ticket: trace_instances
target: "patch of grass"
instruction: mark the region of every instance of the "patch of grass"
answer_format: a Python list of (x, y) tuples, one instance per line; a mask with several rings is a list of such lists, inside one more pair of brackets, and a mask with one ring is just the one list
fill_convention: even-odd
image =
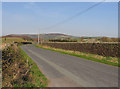
[[(47, 79), (41, 72), (37, 65), (26, 53), (20, 48), (21, 49), (21, 53), (23, 57), (27, 62), (28, 60), (28, 64), (25, 65), (29, 65), (31, 67), (30, 72), (33, 77), (33, 83), (35, 86), (36, 87), (46, 87), (48, 84), (48, 80)], [(27, 85), (26, 84), (26, 86), (27, 86)]]
[(119, 66), (120, 68), (120, 63), (117, 61), (120, 60), (120, 58), (110, 57), (105, 57), (98, 55), (86, 53), (76, 51), (66, 50), (54, 48), (48, 46), (34, 45), (36, 47), (45, 49), (57, 52), (70, 55), (74, 56), (79, 57), (90, 60), (102, 63), (114, 66)]

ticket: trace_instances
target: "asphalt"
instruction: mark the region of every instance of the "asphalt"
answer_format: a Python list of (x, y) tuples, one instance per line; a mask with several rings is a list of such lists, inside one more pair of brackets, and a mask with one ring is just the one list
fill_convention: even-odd
[(39, 48), (36, 47), (32, 45), (24, 45), (20, 47), (32, 58), (32, 59), (38, 66), (39, 68), (42, 72), (48, 79), (50, 81), (48, 86), (51, 87), (118, 87), (118, 67), (111, 66), (109, 65), (96, 62), (88, 60), (78, 57), (68, 55), (52, 51)]

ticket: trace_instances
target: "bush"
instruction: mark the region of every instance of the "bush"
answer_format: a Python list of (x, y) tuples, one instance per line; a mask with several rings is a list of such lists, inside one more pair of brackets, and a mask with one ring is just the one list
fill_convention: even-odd
[(21, 53), (20, 55), (20, 50), (16, 45), (12, 45), (2, 51), (2, 86), (5, 87), (12, 87), (17, 86), (19, 87), (24, 86), (24, 85), (32, 82), (32, 76), (30, 76), (30, 71), (29, 73), (30, 68), (26, 66), (26, 61), (23, 59)]

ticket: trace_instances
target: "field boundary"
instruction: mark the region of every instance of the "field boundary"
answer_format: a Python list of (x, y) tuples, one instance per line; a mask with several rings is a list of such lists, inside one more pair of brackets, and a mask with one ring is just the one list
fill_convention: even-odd
[(62, 43), (64, 42), (58, 43), (54, 42), (52, 43), (42, 43), (42, 45), (50, 46), (51, 47), (61, 49), (75, 51), (79, 51), (80, 52), (93, 54), (100, 55), (106, 57), (118, 57), (116, 58), (120, 57), (119, 54), (119, 47), (120, 49), (119, 44), (115, 43), (114, 44), (110, 43), (72, 43), (70, 42), (71, 43), (67, 42)]
[[(120, 67), (120, 63), (119, 62), (117, 63), (112, 62), (105, 60), (108, 59), (108, 57), (104, 57), (107, 59), (99, 59), (97, 58), (84, 55), (76, 54), (75, 51), (67, 50), (55, 48), (53, 48), (49, 46), (37, 45), (33, 45), (36, 47), (49, 50), (61, 53), (74, 56), (79, 57), (85, 59), (94, 61), (106, 64), (114, 66)], [(116, 58), (119, 59), (116, 61), (120, 60), (120, 58)], [(87, 54), (85, 53), (81, 52), (84, 54)], [(96, 54), (91, 54), (94, 55)], [(70, 51), (70, 52), (69, 53), (69, 51)]]

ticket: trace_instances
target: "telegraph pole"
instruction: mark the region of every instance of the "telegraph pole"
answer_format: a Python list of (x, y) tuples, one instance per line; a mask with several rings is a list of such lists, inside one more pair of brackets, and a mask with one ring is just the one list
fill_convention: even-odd
[(41, 34), (41, 46), (42, 44), (42, 40), (43, 42), (42, 36)]
[(38, 45), (39, 43), (39, 37), (40, 33), (38, 31)]

